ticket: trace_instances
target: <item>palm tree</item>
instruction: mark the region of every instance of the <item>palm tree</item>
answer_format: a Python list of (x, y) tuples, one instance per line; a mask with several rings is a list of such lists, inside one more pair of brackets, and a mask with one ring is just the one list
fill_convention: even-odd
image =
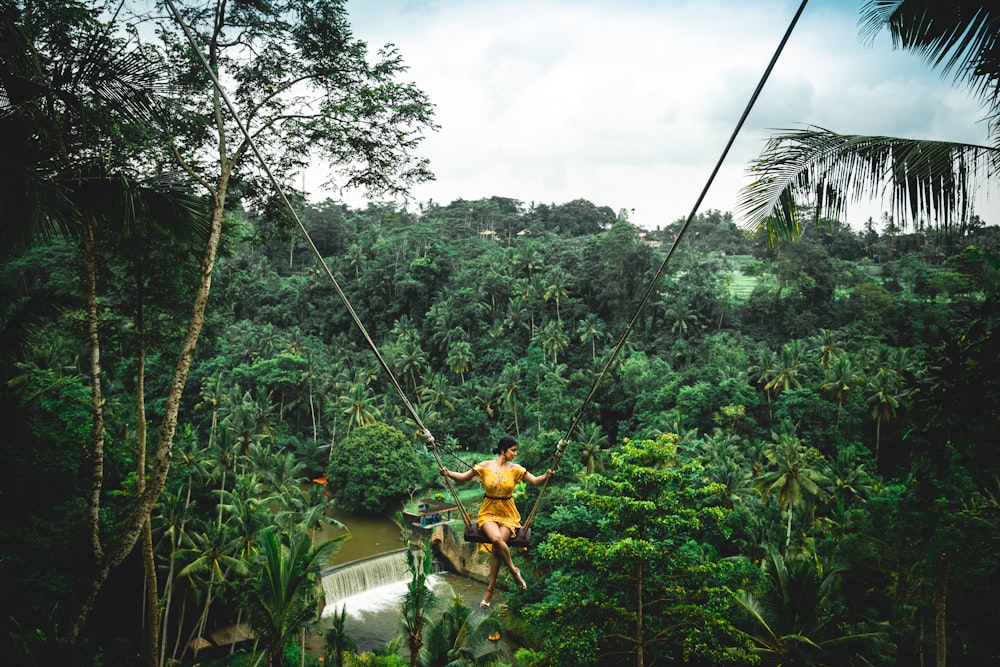
[(427, 627), (418, 662), (418, 667), (465, 667), (497, 665), (504, 664), (504, 655), (498, 644), (498, 640), (502, 633), (502, 627), (494, 614), (486, 615), (473, 615), (470, 608), (464, 605), (460, 597), (455, 597), (450, 605), (438, 619)]
[(855, 501), (865, 502), (874, 488), (874, 481), (865, 467), (864, 463), (858, 462), (856, 454), (848, 449), (841, 449), (830, 462), (829, 473), (832, 483), (832, 489), (831, 498), (846, 505)]
[(226, 583), (230, 571), (243, 576), (247, 573), (247, 563), (239, 554), (241, 541), (233, 534), (225, 524), (212, 521), (207, 524), (204, 532), (192, 532), (193, 547), (178, 552), (178, 558), (189, 563), (178, 572), (178, 578), (188, 578), (193, 582), (198, 575), (205, 588), (202, 612), (192, 632), (192, 638), (203, 635), (214, 598), (215, 587)]
[(802, 387), (799, 375), (803, 361), (801, 353), (803, 348), (802, 341), (794, 340), (783, 345), (777, 359), (777, 363), (772, 378), (765, 386), (765, 391), (775, 390), (775, 394), (785, 390)]
[(423, 631), (429, 620), (428, 615), (435, 601), (435, 596), (427, 582), (433, 571), (433, 553), (429, 539), (424, 545), (419, 555), (415, 554), (413, 550), (408, 548), (406, 552), (407, 565), (411, 575), (402, 603), (401, 626), (410, 655), (410, 667), (417, 667), (420, 652), (423, 645)]
[(195, 405), (195, 409), (199, 409), (207, 406), (211, 411), (212, 416), (210, 425), (208, 446), (211, 447), (214, 441), (216, 430), (218, 426), (218, 416), (221, 406), (229, 399), (225, 390), (221, 371), (212, 376), (206, 378), (203, 382), (200, 392), (201, 401)]
[(580, 426), (578, 440), (582, 446), (579, 460), (584, 465), (585, 473), (588, 477), (598, 470), (604, 471), (605, 465), (601, 458), (601, 452), (607, 446), (608, 436), (602, 433), (601, 425), (593, 423), (588, 423)]
[[(260, 485), (254, 473), (238, 476), (233, 491), (220, 492), (220, 512), (225, 512), (225, 525), (232, 534), (240, 557), (249, 563), (257, 553), (256, 543), (260, 531), (269, 524), (270, 512), (270, 505), (277, 497), (264, 498), (257, 495)], [(235, 624), (238, 629), (242, 624), (242, 618), (244, 610), (240, 607)], [(230, 654), (235, 651), (236, 641), (235, 636), (230, 646)]]
[(991, 146), (879, 136), (843, 135), (818, 127), (784, 131), (772, 137), (759, 158), (750, 166), (755, 180), (742, 191), (738, 206), (747, 229), (764, 233), (772, 243), (782, 238), (794, 239), (800, 232), (797, 200), (811, 196), (818, 215), (841, 217), (850, 202), (860, 199), (864, 194), (884, 188), (891, 196), (893, 213), (901, 220), (930, 221), (947, 233), (963, 230), (971, 211), (979, 177), (993, 183), (1000, 172), (1000, 87), (995, 85), (1000, 73), (1000, 60), (995, 56), (1000, 27), (996, 7), (985, 3), (937, 2), (930, 0), (868, 0), (861, 9), (861, 32), (869, 42), (884, 28), (889, 31), (895, 47), (913, 51), (933, 67), (939, 67), (944, 75), (952, 75), (957, 83), (967, 85), (986, 107)]
[(526, 303), (526, 298), (522, 296), (511, 296), (508, 301), (507, 310), (504, 319), (507, 328), (513, 331), (527, 330), (531, 336), (533, 330), (533, 314), (528, 307)]
[(365, 257), (364, 250), (360, 244), (355, 242), (348, 247), (346, 257), (347, 263), (355, 268), (355, 275), (356, 281), (360, 281), (360, 266), (364, 263)]
[(514, 259), (518, 266), (524, 270), (529, 278), (532, 276), (534, 271), (539, 269), (543, 264), (543, 259), (540, 252), (542, 245), (533, 240), (528, 240), (519, 250)]
[(749, 466), (745, 452), (740, 445), (741, 437), (716, 427), (712, 433), (704, 436), (701, 453), (706, 462), (706, 473), (710, 481), (723, 485), (724, 491), (720, 493), (723, 505), (730, 510), (752, 490), (749, 484)]
[(543, 296), (544, 301), (554, 300), (556, 307), (557, 322), (561, 325), (560, 304), (562, 299), (568, 297), (569, 293), (566, 284), (567, 277), (561, 269), (553, 269), (546, 275), (546, 280), (549, 284), (545, 288)]
[(165, 664), (165, 655), (169, 633), (168, 621), (171, 617), (178, 549), (192, 545), (186, 530), (187, 521), (193, 516), (190, 498), (190, 484), (186, 492), (181, 486), (173, 494), (165, 494), (162, 502), (158, 504), (157, 529), (163, 528), (162, 538), (167, 539), (169, 546), (167, 557), (167, 570), (163, 583), (162, 606), (159, 623), (160, 634), (159, 647), (159, 664)]
[(375, 404), (375, 400), (368, 388), (362, 383), (353, 383), (346, 394), (341, 396), (339, 400), (343, 414), (347, 419), (347, 434), (349, 435), (352, 428), (373, 423), (378, 417), (379, 411)]
[(515, 436), (520, 437), (518, 413), (519, 398), (522, 380), (520, 368), (512, 364), (507, 364), (504, 368), (500, 376), (499, 383), (501, 387), (501, 394), (498, 401), (500, 406), (510, 412), (513, 421)]
[(459, 375), (463, 384), (465, 381), (465, 374), (469, 372), (473, 356), (471, 343), (463, 340), (457, 341), (450, 345), (448, 349), (446, 362), (450, 371)]
[(833, 592), (841, 570), (834, 568), (825, 571), (816, 558), (802, 557), (791, 560), (784, 558), (773, 547), (768, 546), (766, 559), (761, 563), (764, 576), (762, 592), (758, 595), (746, 590), (739, 590), (733, 595), (745, 614), (743, 627), (763, 665), (779, 667), (820, 667), (849, 664), (851, 659), (862, 656), (864, 648), (875, 644), (884, 634), (877, 632), (846, 632), (837, 615)]
[(770, 348), (761, 347), (757, 349), (756, 354), (757, 358), (753, 368), (756, 378), (757, 384), (763, 385), (770, 412), (771, 394), (771, 388), (777, 377), (777, 370), (779, 362), (777, 354)]
[(272, 529), (268, 528), (261, 533), (261, 552), (263, 557), (256, 565), (256, 575), (248, 578), (249, 584), (244, 603), (248, 614), (248, 619), (255, 635), (263, 645), (269, 667), (284, 667), (283, 650), (290, 639), (310, 625), (317, 616), (316, 591), (317, 568), (330, 554), (341, 539), (328, 540), (313, 548), (307, 535), (298, 533), (289, 537), (286, 547)]
[(835, 333), (822, 327), (811, 340), (814, 346), (814, 350), (819, 354), (819, 360), (821, 365), (825, 368), (829, 368), (831, 364), (839, 355), (838, 353), (839, 347), (837, 343)]
[(851, 358), (845, 355), (834, 357), (832, 362), (827, 368), (825, 375), (825, 380), (821, 388), (832, 393), (836, 400), (838, 407), (842, 408), (848, 392), (857, 384), (859, 377), (855, 370)]
[(822, 499), (827, 495), (823, 487), (829, 480), (819, 468), (824, 462), (821, 454), (813, 448), (806, 447), (794, 432), (794, 427), (786, 423), (780, 432), (772, 432), (772, 441), (766, 445), (765, 454), (772, 468), (764, 472), (757, 480), (755, 485), (761, 492), (764, 499), (777, 491), (780, 508), (787, 511), (786, 550), (790, 545), (793, 513), (796, 506), (805, 501)]
[(871, 408), (872, 418), (876, 420), (875, 462), (877, 466), (879, 457), (881, 425), (883, 421), (889, 421), (895, 414), (906, 394), (901, 388), (894, 370), (886, 369), (877, 373), (869, 380), (868, 387), (870, 392), (868, 396), (868, 403)]
[(418, 389), (417, 378), (428, 365), (428, 357), (415, 338), (402, 338), (394, 347), (394, 362), (400, 374), (409, 377), (412, 390), (416, 393)]
[(425, 404), (437, 410), (444, 409), (450, 411), (454, 411), (456, 405), (460, 398), (460, 394), (440, 371), (430, 375), (421, 386), (417, 397), (420, 404)]
[(234, 542), (236, 551), (243, 558), (250, 559), (256, 551), (255, 543), (260, 531), (270, 523), (270, 504), (279, 498), (279, 496), (264, 497), (259, 496), (260, 485), (255, 474), (247, 474), (239, 476), (231, 491), (220, 491), (220, 508), (225, 518), (225, 525)]
[(557, 321), (549, 321), (536, 336), (539, 339), (547, 359), (550, 355), (554, 364), (558, 364), (558, 355), (560, 351), (566, 348), (568, 342), (564, 331), (561, 322)]
[(671, 301), (664, 315), (672, 322), (671, 327), (671, 332), (677, 334), (682, 337), (687, 334), (689, 327), (699, 325), (699, 320), (698, 315), (692, 307), (689, 297), (681, 295)]
[(330, 628), (324, 633), (326, 662), (337, 667), (343, 667), (345, 654), (357, 649), (357, 641), (345, 631), (346, 611), (346, 606), (332, 616)]
[(585, 344), (590, 343), (592, 350), (592, 361), (596, 361), (596, 344), (606, 337), (603, 323), (597, 315), (593, 313), (589, 313), (585, 319), (579, 324), (578, 333), (580, 342)]

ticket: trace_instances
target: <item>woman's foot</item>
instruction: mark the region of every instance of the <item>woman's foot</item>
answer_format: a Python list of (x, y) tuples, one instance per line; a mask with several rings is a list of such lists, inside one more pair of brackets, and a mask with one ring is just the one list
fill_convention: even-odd
[(493, 592), (493, 588), (487, 588), (486, 592), (482, 601), (481, 600), (480, 607), (483, 609), (490, 609)]
[(518, 568), (515, 568), (511, 571), (518, 589), (523, 591), (527, 589), (527, 585), (521, 575)]

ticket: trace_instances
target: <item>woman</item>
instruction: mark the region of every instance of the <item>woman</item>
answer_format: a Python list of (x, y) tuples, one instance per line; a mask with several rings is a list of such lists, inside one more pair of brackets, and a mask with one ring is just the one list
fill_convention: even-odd
[(480, 606), (485, 610), (490, 607), (497, 577), (502, 563), (507, 566), (519, 589), (525, 590), (526, 584), (519, 571), (513, 564), (507, 540), (512, 537), (520, 526), (520, 516), (512, 497), (516, 484), (523, 479), (536, 486), (541, 484), (553, 476), (555, 472), (550, 469), (540, 476), (533, 475), (523, 467), (513, 462), (518, 450), (518, 442), (510, 436), (503, 436), (495, 449), (496, 458), (479, 463), (471, 469), (461, 473), (451, 471), (444, 467), (440, 469), (441, 474), (461, 483), (479, 476), (485, 490), (485, 495), (479, 512), (477, 521), (480, 531), (490, 540), (492, 557), (488, 587)]

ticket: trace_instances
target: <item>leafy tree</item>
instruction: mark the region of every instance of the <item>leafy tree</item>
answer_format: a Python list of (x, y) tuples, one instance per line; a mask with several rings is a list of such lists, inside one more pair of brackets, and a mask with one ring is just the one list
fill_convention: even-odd
[(345, 510), (372, 513), (384, 512), (409, 495), (422, 477), (421, 465), (410, 441), (397, 429), (381, 422), (356, 427), (350, 435), (334, 447), (326, 473), (327, 487), (339, 507)]
[(699, 660), (717, 664), (737, 664), (749, 657), (722, 614), (727, 604), (722, 586), (736, 567), (714, 559), (711, 543), (720, 539), (725, 511), (703, 501), (716, 490), (697, 481), (703, 475), (697, 466), (686, 467), (678, 461), (674, 435), (640, 442), (625, 441), (613, 455), (609, 474), (593, 474), (593, 491), (575, 493), (574, 502), (601, 519), (594, 525), (581, 526), (589, 535), (550, 533), (538, 549), (538, 562), (549, 572), (542, 592), (522, 610), (547, 657), (547, 665), (619, 665), (626, 661), (639, 667), (663, 662)]
[[(4, 48), (0, 118), (4, 153), (17, 157), (4, 167), (0, 230), (6, 252), (58, 233), (77, 240), (83, 248), (84, 260), (80, 281), (85, 285), (91, 407), (90, 477), (86, 520), (91, 537), (86, 559), (93, 578), (90, 590), (83, 593), (66, 632), (73, 639), (82, 631), (88, 611), (110, 569), (123, 561), (143, 529), (148, 537), (148, 507), (132, 512), (124, 539), (110, 538), (102, 529), (100, 516), (104, 487), (107, 437), (98, 303), (100, 252), (109, 239), (149, 239), (138, 231), (145, 225), (173, 231), (173, 241), (190, 241), (205, 227), (190, 223), (201, 213), (197, 200), (185, 194), (180, 180), (162, 174), (154, 178), (142, 173), (143, 158), (150, 156), (143, 135), (156, 133), (155, 118), (165, 72), (158, 61), (112, 24), (106, 24), (84, 4), (58, 2), (37, 10), (14, 3), (4, 3)], [(137, 407), (142, 424), (139, 442), (139, 490), (145, 491), (144, 357), (140, 356)], [(148, 654), (156, 655), (156, 629), (151, 627)], [(151, 548), (146, 540), (146, 563), (152, 571)], [(156, 607), (155, 591), (150, 588), (150, 610)], [(136, 319), (141, 333), (146, 330), (141, 315)], [(126, 155), (139, 158), (129, 162), (121, 158)]]
[(593, 235), (610, 227), (617, 220), (614, 211), (608, 206), (598, 206), (585, 199), (578, 199), (563, 204), (555, 205), (540, 205), (534, 209), (529, 217), (529, 221), (533, 222), (537, 219), (537, 224), (542, 230), (549, 231), (565, 237)]

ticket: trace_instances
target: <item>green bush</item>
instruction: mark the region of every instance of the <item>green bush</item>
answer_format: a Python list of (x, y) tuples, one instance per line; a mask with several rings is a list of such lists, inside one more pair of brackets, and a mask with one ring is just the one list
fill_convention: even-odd
[(409, 494), (412, 489), (421, 485), (424, 475), (412, 444), (400, 430), (386, 424), (376, 423), (355, 428), (350, 435), (333, 448), (326, 476), (328, 489), (339, 507), (347, 511), (381, 514), (392, 509)]

